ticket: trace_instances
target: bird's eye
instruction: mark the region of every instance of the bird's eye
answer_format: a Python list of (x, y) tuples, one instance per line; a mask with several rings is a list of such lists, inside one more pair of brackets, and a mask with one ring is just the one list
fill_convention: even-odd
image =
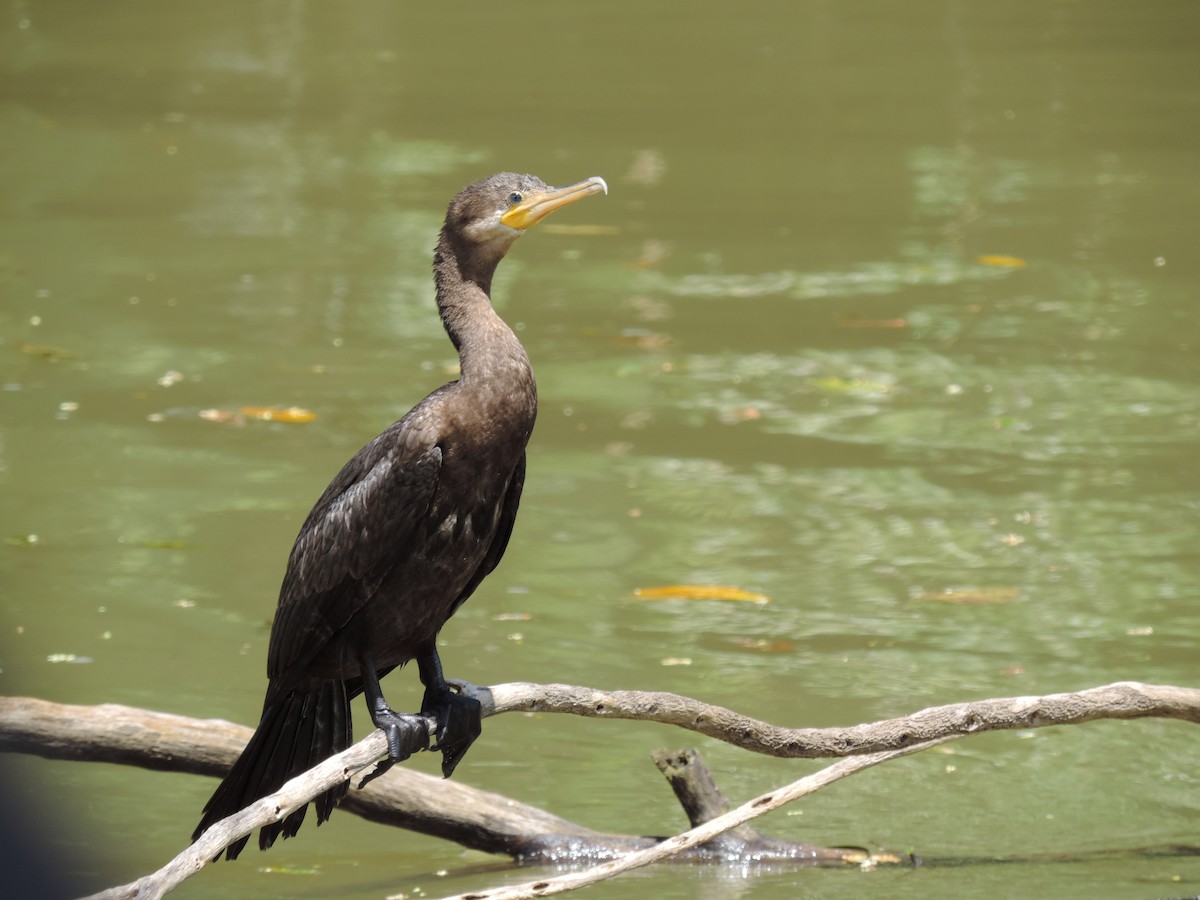
[(515, 206), (522, 202), (523, 196), (519, 191), (513, 191), (508, 195), (507, 199), (510, 205)]

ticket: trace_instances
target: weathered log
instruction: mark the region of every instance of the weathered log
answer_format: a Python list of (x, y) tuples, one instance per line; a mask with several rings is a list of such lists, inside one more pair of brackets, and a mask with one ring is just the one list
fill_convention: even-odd
[[(480, 699), (485, 716), (515, 710), (570, 713), (596, 717), (647, 720), (677, 725), (755, 752), (784, 757), (855, 756), (715, 818), (706, 818), (724, 807), (719, 791), (696, 780), (689, 788), (693, 830), (669, 839), (606, 835), (504, 798), (405, 770), (350, 796), (344, 806), (365, 816), (452, 839), (471, 847), (529, 860), (608, 859), (598, 878), (684, 852), (722, 859), (753, 831), (734, 832), (719, 845), (710, 842), (766, 811), (862, 768), (945, 741), (984, 731), (1033, 728), (1111, 718), (1164, 717), (1200, 723), (1200, 690), (1124, 682), (1074, 693), (995, 699), (930, 708), (902, 718), (844, 728), (787, 729), (674, 694), (630, 691), (606, 692), (564, 685), (508, 684), (485, 688), (462, 684), (462, 690)], [(99, 760), (218, 775), (224, 772), (251, 732), (219, 719), (203, 721), (116, 706), (66, 707), (26, 698), (0, 698), (0, 750), (27, 752), (55, 758)], [(231, 841), (289, 813), (320, 792), (374, 764), (387, 750), (378, 730), (348, 750), (288, 783), (276, 794), (219, 823), (158, 873), (102, 895), (108, 897), (160, 896), (204, 865)], [(861, 851), (784, 845), (778, 858), (830, 864), (862, 861)], [(528, 896), (540, 896), (584, 883), (573, 877), (530, 886)]]
[[(349, 794), (340, 807), (370, 820), (453, 841), (471, 849), (507, 855), (521, 861), (610, 858), (655, 843), (655, 837), (602, 833), (498, 794), (397, 767), (385, 777)], [(0, 751), (28, 753), (50, 758), (129, 764), (153, 769), (223, 776), (251, 735), (251, 729), (222, 720), (202, 720), (114, 704), (70, 706), (33, 698), (0, 697)], [(814, 861), (832, 865), (842, 860), (842, 852), (803, 847), (817, 854)], [(369, 765), (385, 752), (365, 747), (359, 753)]]

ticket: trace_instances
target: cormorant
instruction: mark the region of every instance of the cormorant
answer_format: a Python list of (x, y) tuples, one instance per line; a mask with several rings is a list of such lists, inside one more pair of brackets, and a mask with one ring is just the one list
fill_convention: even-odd
[[(460, 357), (461, 377), (437, 389), (353, 456), (321, 495), (302, 526), (289, 557), (270, 636), (267, 669), (269, 680), (260, 723), (245, 749), (208, 802), (192, 840), (211, 825), (278, 789), (288, 780), (352, 744), (350, 699), (363, 692), (373, 723), (387, 734), (389, 755), (376, 772), (429, 746), (428, 716), (437, 721), (434, 749), (443, 753), (442, 770), (448, 778), (482, 729), (479, 702), (451, 690), (444, 677), (435, 641), (441, 627), (499, 563), (512, 532), (525, 475), (525, 451), (537, 413), (536, 384), (526, 350), (490, 304), (490, 288), (495, 269), (516, 238), (556, 209), (608, 189), (598, 176), (564, 188), (551, 188), (535, 176), (501, 173), (468, 186), (451, 201), (435, 252), (433, 266), (438, 313)], [(378, 679), (415, 658), (425, 690), (420, 715), (395, 713), (385, 701)], [(260, 849), (298, 832), (308, 806), (260, 830)], [(315, 798), (318, 824), (326, 820), (349, 786), (343, 784)], [(243, 838), (226, 849), (226, 858), (235, 859), (249, 838)]]

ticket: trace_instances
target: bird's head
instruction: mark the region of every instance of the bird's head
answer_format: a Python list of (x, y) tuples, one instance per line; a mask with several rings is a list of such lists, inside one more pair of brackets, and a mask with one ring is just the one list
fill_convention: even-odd
[(451, 203), (447, 213), (445, 231), (481, 250), (487, 248), (484, 255), (501, 258), (516, 238), (557, 209), (598, 193), (607, 193), (607, 185), (603, 178), (593, 177), (566, 187), (552, 188), (535, 176), (510, 173), (501, 173), (471, 184), (462, 190)]

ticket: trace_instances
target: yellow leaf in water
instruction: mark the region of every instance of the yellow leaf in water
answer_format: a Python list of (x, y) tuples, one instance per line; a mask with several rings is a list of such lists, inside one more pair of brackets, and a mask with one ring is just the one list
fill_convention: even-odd
[(980, 255), (975, 260), (982, 265), (1005, 268), (1026, 268), (1026, 262), (1022, 259), (1014, 256), (998, 255)]
[(808, 383), (824, 391), (837, 392), (891, 393), (893, 389), (891, 385), (881, 382), (861, 378), (847, 379), (836, 376), (805, 379)]
[(669, 335), (642, 330), (636, 330), (623, 333), (610, 339), (611, 343), (649, 350), (664, 350), (670, 348), (675, 341)]
[(591, 236), (606, 236), (620, 234), (620, 228), (616, 226), (562, 223), (552, 223), (543, 225), (539, 230), (545, 233), (564, 235)]
[(918, 595), (917, 599), (967, 605), (983, 605), (1009, 603), (1017, 600), (1020, 596), (1019, 588), (1012, 587), (994, 587), (992, 588), (949, 588), (939, 592), (926, 592)]
[(840, 326), (848, 328), (879, 329), (904, 329), (908, 327), (908, 322), (905, 318), (882, 319), (861, 319), (854, 315), (842, 316), (839, 322)]
[(643, 600), (661, 600), (672, 599), (695, 600), (716, 600), (765, 604), (769, 602), (769, 596), (751, 592), (736, 587), (715, 585), (669, 585), (634, 589), (634, 596)]
[(763, 653), (789, 653), (795, 651), (797, 647), (795, 642), (787, 640), (735, 636), (728, 639), (736, 648)]
[(34, 356), (39, 356), (51, 362), (78, 358), (77, 354), (67, 349), (50, 345), (34, 343), (21, 340), (13, 340), (11, 343), (13, 347), (22, 352)]
[(272, 874), (306, 876), (319, 874), (319, 867), (315, 866), (306, 867), (304, 866), (264, 866), (259, 868), (259, 871), (265, 874)]
[(189, 544), (183, 540), (167, 539), (143, 539), (132, 542), (136, 546), (148, 549), (167, 549), (176, 550), (189, 549)]
[(274, 407), (242, 407), (239, 412), (244, 416), (265, 421), (282, 422), (292, 424), (304, 424), (314, 421), (317, 417), (314, 412), (300, 407), (290, 407), (286, 408)]
[(744, 421), (752, 421), (762, 418), (762, 410), (751, 406), (734, 409), (723, 412), (719, 417), (721, 421), (728, 424), (732, 424)]

